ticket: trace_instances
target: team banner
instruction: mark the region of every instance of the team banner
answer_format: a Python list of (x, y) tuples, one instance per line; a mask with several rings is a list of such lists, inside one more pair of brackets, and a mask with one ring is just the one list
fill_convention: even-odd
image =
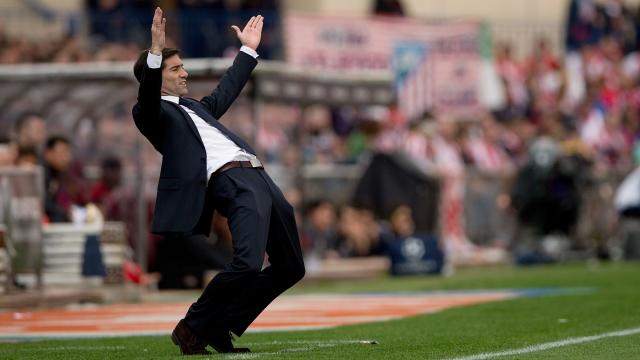
[[(321, 16), (290, 14), (284, 18), (286, 59), (288, 63), (306, 68), (322, 70), (394, 70), (399, 104), (407, 116), (413, 116), (427, 109), (441, 111), (475, 110), (478, 105), (478, 81), (480, 62), (477, 43), (480, 29), (479, 23), (471, 21), (423, 22), (414, 19), (378, 17)], [(407, 63), (406, 55), (412, 57), (408, 62), (415, 66), (412, 70), (406, 67)], [(405, 93), (412, 94), (408, 99)]]
[(422, 81), (426, 82), (426, 105), (424, 109), (417, 109), (407, 114), (411, 118), (427, 109), (434, 110), (439, 113), (473, 113), (479, 109), (479, 73), (481, 61), (477, 48), (477, 33), (469, 33), (437, 39), (431, 42), (427, 56), (421, 67), (426, 68), (422, 70)]
[(433, 79), (432, 58), (428, 56), (428, 47), (424, 42), (408, 41), (403, 41), (395, 44), (392, 56), (392, 65), (395, 82), (394, 82), (399, 108), (408, 119), (420, 117), (421, 113), (429, 109), (433, 108), (433, 87), (434, 83)]

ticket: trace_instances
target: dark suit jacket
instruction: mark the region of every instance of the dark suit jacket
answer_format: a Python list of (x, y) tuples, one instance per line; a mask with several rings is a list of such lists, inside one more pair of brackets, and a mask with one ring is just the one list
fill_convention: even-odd
[[(145, 63), (139, 88), (138, 101), (133, 108), (133, 117), (136, 125), (141, 132), (163, 156), (152, 228), (153, 233), (188, 233), (193, 229), (198, 221), (203, 208), (207, 185), (206, 152), (196, 127), (189, 115), (178, 105), (161, 99), (162, 69), (150, 69)], [(232, 65), (226, 72), (213, 92), (199, 101), (192, 100), (196, 105), (212, 116), (203, 119), (209, 123), (216, 122), (227, 110), (242, 90), (257, 62), (253, 57), (243, 52), (239, 52)]]

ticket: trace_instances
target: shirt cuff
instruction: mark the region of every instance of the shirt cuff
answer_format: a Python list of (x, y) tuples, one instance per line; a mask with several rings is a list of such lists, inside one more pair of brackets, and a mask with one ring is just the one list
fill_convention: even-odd
[(241, 45), (240, 51), (241, 51), (251, 56), (255, 59), (258, 58), (259, 55), (258, 54), (255, 50), (243, 45), (242, 47)]
[(147, 64), (149, 68), (153, 69), (157, 69), (161, 67), (162, 59), (162, 55), (156, 55), (149, 52), (147, 58)]

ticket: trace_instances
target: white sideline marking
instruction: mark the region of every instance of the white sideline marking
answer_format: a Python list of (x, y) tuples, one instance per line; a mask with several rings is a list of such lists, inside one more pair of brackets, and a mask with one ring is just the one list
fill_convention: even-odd
[(313, 345), (323, 345), (328, 344), (332, 345), (345, 344), (377, 344), (377, 340), (369, 340), (348, 339), (344, 340), (286, 340), (284, 341), (276, 340), (264, 342), (265, 341), (257, 342), (243, 342), (239, 341), (240, 344), (244, 346), (265, 345), (298, 345), (302, 344)]
[(454, 358), (450, 358), (447, 360), (481, 360), (504, 356), (518, 355), (541, 351), (571, 345), (579, 344), (596, 341), (602, 339), (612, 337), (620, 337), (640, 334), (640, 327), (629, 329), (605, 333), (597, 335), (574, 338), (569, 338), (557, 341), (538, 344), (516, 349), (490, 353), (483, 353), (461, 357)]
[(227, 355), (228, 358), (233, 359), (255, 359), (264, 356), (275, 356), (282, 355), (286, 353), (295, 353), (311, 351), (318, 348), (325, 348), (334, 347), (342, 345), (358, 344), (371, 345), (378, 344), (377, 340), (305, 340), (283, 341), (273, 340), (275, 341), (262, 342), (240, 343), (240, 346), (246, 346), (270, 344), (271, 345), (283, 345), (287, 344), (292, 345), (308, 345), (306, 346), (301, 346), (270, 352), (260, 352), (245, 354), (235, 354)]
[(103, 345), (105, 346), (98, 345), (94, 346), (89, 345), (85, 346), (60, 346), (41, 348), (22, 348), (17, 350), (21, 351), (30, 352), (53, 351), (83, 351), (106, 350), (125, 350), (126, 348), (125, 346), (117, 345)]

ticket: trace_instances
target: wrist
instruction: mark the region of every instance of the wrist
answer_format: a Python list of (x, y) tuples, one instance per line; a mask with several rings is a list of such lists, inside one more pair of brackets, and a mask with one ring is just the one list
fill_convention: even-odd
[(157, 49), (159, 48), (152, 48), (154, 47), (150, 48), (149, 52), (152, 54), (157, 55), (162, 55), (162, 50), (161, 48)]
[(242, 43), (242, 46), (250, 49), (254, 51), (256, 51), (257, 50), (257, 46), (247, 45), (249, 44)]
[(240, 51), (245, 53), (253, 57), (254, 58), (258, 58), (259, 55), (258, 54), (255, 50), (245, 45), (243, 45), (240, 49)]

